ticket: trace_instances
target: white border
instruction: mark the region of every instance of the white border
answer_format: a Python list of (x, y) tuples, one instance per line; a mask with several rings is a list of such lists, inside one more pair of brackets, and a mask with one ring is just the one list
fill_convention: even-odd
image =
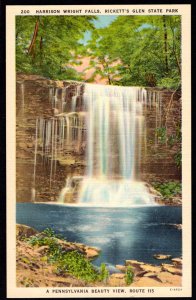
[[(7, 110), (6, 114), (7, 160), (7, 297), (12, 298), (63, 298), (70, 297), (68, 298), (109, 297), (157, 297), (191, 297), (191, 171), (191, 76), (191, 5), (145, 5), (140, 4), (136, 5), (112, 5), (108, 6), (100, 5), (95, 6), (87, 5), (78, 5), (77, 8), (82, 10), (81, 15), (85, 14), (94, 15), (105, 15), (105, 9), (125, 10), (129, 8), (129, 13), (109, 13), (106, 15), (158, 15), (158, 13), (148, 13), (148, 9), (164, 9), (160, 15), (166, 14), (167, 15), (182, 15), (182, 149), (182, 168), (183, 172), (182, 177), (183, 192), (182, 190), (183, 208), (183, 276), (182, 287), (147, 287), (143, 288), (145, 292), (131, 293), (130, 289), (138, 289), (140, 288), (123, 287), (126, 293), (114, 293), (112, 287), (106, 287), (109, 292), (103, 293), (91, 293), (93, 288), (78, 288), (79, 289), (88, 290), (88, 293), (60, 293), (62, 294), (52, 293), (53, 288), (22, 288), (16, 287), (16, 262), (15, 258), (16, 248), (15, 226), (16, 218), (16, 168), (15, 164), (16, 156), (16, 136), (15, 132), (16, 128), (16, 114), (15, 99), (16, 92), (15, 88), (16, 84), (15, 65), (15, 15), (21, 15), (21, 10), (30, 10), (29, 15), (35, 15), (37, 9), (42, 10), (46, 9), (51, 10), (60, 10), (60, 15), (68, 15), (73, 13), (63, 13), (63, 9), (77, 10), (75, 5), (70, 6), (38, 5), (31, 6), (27, 5), (15, 6), (6, 6), (6, 103)], [(133, 9), (145, 9), (145, 13), (133, 13)], [(166, 9), (177, 9), (179, 13), (167, 13)], [(90, 10), (100, 9), (99, 13), (93, 12), (85, 13), (85, 9)], [(76, 290), (77, 288), (59, 288), (65, 290)], [(149, 289), (154, 289), (154, 293), (149, 293)], [(55, 13), (48, 13), (48, 15), (58, 15)], [(51, 293), (45, 293), (48, 289)]]

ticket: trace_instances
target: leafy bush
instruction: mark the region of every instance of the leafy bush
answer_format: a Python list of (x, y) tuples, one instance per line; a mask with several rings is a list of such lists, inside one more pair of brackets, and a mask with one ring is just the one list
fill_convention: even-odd
[(52, 228), (47, 228), (43, 231), (43, 235), (44, 234), (49, 237), (57, 237), (57, 234), (56, 236), (54, 230), (50, 229)]
[(38, 236), (33, 236), (25, 240), (27, 241), (27, 242), (33, 246), (37, 245), (40, 246), (49, 246), (50, 250), (51, 250), (56, 247), (58, 246), (58, 242), (56, 238), (54, 237), (50, 237), (43, 235), (36, 235)]
[(40, 246), (49, 246), (50, 250), (50, 252), (54, 250), (53, 249), (58, 247), (59, 246), (58, 239), (63, 239), (61, 235), (55, 234), (55, 232), (50, 228), (46, 228), (44, 231), (36, 235), (34, 235), (26, 239), (27, 242), (33, 246), (37, 245)]
[(107, 269), (105, 264), (103, 262), (100, 267), (100, 273), (99, 277), (100, 281), (101, 281), (107, 282), (108, 276), (109, 278), (109, 273), (108, 269)]
[(180, 168), (182, 163), (182, 155), (181, 151), (179, 151), (174, 155), (174, 159), (176, 164), (178, 168)]
[(176, 144), (181, 144), (182, 136), (181, 130), (181, 126), (178, 124), (175, 129), (175, 133), (170, 135), (168, 138), (168, 143), (170, 147), (174, 146)]
[(131, 266), (128, 266), (125, 274), (125, 280), (127, 285), (129, 285), (133, 282), (134, 274)]
[(157, 135), (158, 140), (161, 144), (165, 144), (167, 140), (167, 136), (166, 127), (160, 127), (156, 128), (155, 134)]
[(180, 86), (180, 79), (179, 75), (176, 75), (176, 76), (172, 78), (173, 77), (168, 77), (160, 78), (162, 79), (158, 82), (158, 86), (160, 87), (163, 87), (169, 89), (169, 88), (176, 89)]
[(153, 184), (154, 188), (158, 190), (164, 198), (170, 199), (171, 198), (174, 196), (179, 195), (181, 195), (181, 183), (176, 181), (171, 181), (173, 182), (164, 182), (166, 183), (154, 182)]
[(94, 266), (80, 253), (76, 251), (70, 251), (72, 252), (63, 253), (60, 255), (55, 257), (58, 273), (62, 275), (65, 273), (69, 273), (80, 279), (82, 279), (87, 282), (91, 282), (95, 281), (99, 279), (99, 274), (97, 270), (95, 270)]
[(174, 148), (176, 152), (174, 156), (173, 157), (175, 163), (178, 168), (182, 167), (181, 166), (181, 155), (182, 157), (181, 150), (181, 139), (182, 141), (181, 125), (179, 124), (177, 124), (175, 128), (175, 132), (173, 133), (168, 136), (166, 127), (162, 126), (155, 129), (155, 135), (157, 136), (158, 142), (158, 143), (162, 144), (166, 144), (167, 143), (170, 148)]
[(106, 280), (109, 275), (108, 271), (103, 263), (101, 266), (101, 270), (100, 274), (86, 257), (82, 254), (76, 251), (69, 251), (69, 252), (62, 248), (61, 243), (60, 245), (57, 238), (58, 236), (50, 229), (46, 229), (41, 233), (37, 235), (30, 237), (25, 240), (29, 243), (34, 246), (36, 245), (41, 246), (49, 246), (46, 256), (43, 260), (47, 260), (51, 264), (56, 265), (56, 273), (62, 275), (68, 273), (76, 277), (76, 278), (84, 280), (86, 282), (92, 282), (97, 280), (101, 281)]

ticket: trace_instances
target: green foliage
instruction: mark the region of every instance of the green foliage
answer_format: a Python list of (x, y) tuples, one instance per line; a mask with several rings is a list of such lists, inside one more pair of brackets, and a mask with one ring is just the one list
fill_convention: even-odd
[(24, 262), (26, 264), (31, 264), (31, 263), (28, 258), (24, 257), (21, 258), (22, 262)]
[(54, 237), (50, 237), (42, 235), (37, 235), (39, 236), (33, 236), (27, 239), (27, 242), (33, 246), (37, 245), (40, 246), (49, 246), (50, 248), (50, 250), (56, 248), (58, 246), (58, 242), (56, 238)]
[(166, 127), (159, 127), (157, 128), (156, 129), (155, 134), (157, 135), (158, 141), (159, 142), (162, 144), (165, 144), (167, 140), (167, 134)]
[(27, 277), (23, 277), (23, 278), (20, 282), (23, 286), (28, 287), (33, 287), (34, 285), (33, 279), (31, 279)]
[(39, 234), (37, 235), (30, 236), (30, 237), (25, 239), (28, 243), (34, 246), (36, 245), (41, 246), (48, 246), (51, 248), (55, 248), (58, 244), (58, 239), (63, 239), (62, 235), (56, 234), (51, 228), (47, 228)]
[(127, 285), (129, 285), (133, 282), (134, 274), (134, 273), (131, 266), (128, 266), (125, 274), (125, 281)]
[(16, 69), (21, 72), (37, 74), (54, 79), (73, 79), (78, 80), (80, 77), (72, 67), (72, 64), (78, 55), (82, 50), (80, 39), (83, 38), (84, 33), (88, 30), (93, 29), (92, 20), (97, 17), (91, 16), (25, 16), (16, 16)]
[(174, 196), (181, 195), (181, 183), (176, 181), (173, 181), (169, 182), (162, 183), (158, 182), (154, 182), (153, 184), (154, 188), (158, 190), (160, 192), (164, 199), (166, 198), (169, 199), (173, 197)]
[(29, 237), (26, 241), (32, 245), (44, 246), (48, 246), (48, 250), (46, 254), (41, 261), (49, 261), (47, 262), (56, 266), (56, 273), (63, 276), (64, 274), (68, 273), (76, 277), (76, 278), (84, 280), (86, 282), (102, 281), (106, 281), (109, 275), (109, 273), (105, 265), (102, 263), (100, 272), (98, 272), (88, 259), (84, 257), (84, 255), (76, 251), (66, 251), (59, 242), (58, 237), (52, 229), (47, 228), (44, 231), (37, 235)]
[(104, 281), (106, 283), (109, 276), (109, 273), (108, 269), (107, 269), (105, 264), (103, 262), (100, 267), (100, 273), (99, 277), (100, 281)]
[(49, 237), (55, 237), (55, 233), (54, 230), (50, 229), (52, 228), (47, 228), (43, 231), (43, 235), (44, 234)]
[(160, 79), (158, 83), (157, 84), (158, 87), (161, 87), (169, 89), (170, 88), (177, 89), (179, 86), (179, 84), (181, 80), (179, 75), (178, 74), (176, 75), (172, 78), (167, 77)]
[(64, 239), (62, 235), (60, 234), (56, 234), (53, 229), (49, 228), (47, 228), (41, 233), (48, 237), (54, 237), (60, 239)]
[[(94, 73), (88, 81), (93, 81), (94, 77), (98, 74), (102, 77), (107, 79), (109, 84), (145, 86), (157, 86), (169, 88), (175, 88), (180, 85), (181, 71), (181, 21), (180, 16), (119, 16), (106, 28), (95, 29), (93, 23), (95, 16), (16, 16), (16, 69), (23, 72), (37, 74), (54, 79), (63, 79), (82, 80), (82, 74), (77, 73), (72, 66), (78, 64), (78, 58), (87, 56), (91, 58), (91, 67), (94, 67)], [(84, 46), (81, 41), (86, 31), (91, 31), (92, 37), (87, 46)]]
[(180, 149), (174, 156), (174, 160), (178, 168), (180, 168), (182, 163), (182, 154)]
[(59, 274), (69, 273), (80, 279), (82, 279), (87, 282), (91, 282), (95, 281), (99, 279), (99, 275), (98, 271), (96, 271), (92, 264), (81, 254), (76, 251), (72, 251), (70, 252), (64, 253), (59, 256), (55, 257), (57, 269)]
[(168, 136), (167, 133), (167, 128), (163, 126), (164, 127), (160, 127), (156, 128), (155, 133), (157, 135), (158, 141), (161, 144), (165, 144), (167, 143), (170, 148), (172, 148), (174, 147), (176, 152), (174, 155), (174, 161), (178, 168), (182, 167), (181, 166), (182, 155), (181, 152), (181, 141), (182, 139), (181, 128), (180, 124), (177, 124), (175, 128), (175, 132), (173, 133)]
[(177, 144), (181, 144), (182, 138), (181, 128), (180, 124), (178, 124), (175, 129), (175, 133), (171, 134), (168, 138), (168, 143), (171, 147)]
[(158, 86), (170, 88), (174, 88), (180, 85), (181, 69), (181, 20), (179, 16), (119, 16), (106, 28), (94, 30), (91, 40), (88, 45), (88, 53), (95, 62), (95, 72), (99, 72), (102, 76), (108, 79), (109, 84), (151, 86)]

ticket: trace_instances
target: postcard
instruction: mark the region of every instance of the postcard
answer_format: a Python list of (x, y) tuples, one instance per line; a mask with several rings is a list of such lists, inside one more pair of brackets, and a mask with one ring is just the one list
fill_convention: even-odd
[(190, 41), (191, 5), (133, 5), (33, 5), (6, 5), (6, 52), (7, 164), (7, 297), (12, 298), (60, 298), (191, 297), (191, 97), (191, 70)]

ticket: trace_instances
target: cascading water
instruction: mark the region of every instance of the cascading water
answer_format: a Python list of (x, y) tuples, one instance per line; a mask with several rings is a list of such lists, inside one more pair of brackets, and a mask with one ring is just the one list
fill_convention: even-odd
[(71, 109), (74, 113), (76, 110), (76, 105), (77, 99), (80, 94), (80, 90), (81, 86), (79, 84), (76, 88), (76, 96), (75, 94), (72, 98), (72, 103), (71, 107), (72, 105)]
[(126, 206), (142, 204), (154, 204), (154, 197), (149, 193), (144, 183), (139, 181), (139, 172), (140, 166), (138, 166), (141, 160), (141, 144), (144, 139), (144, 134), (145, 120), (143, 114), (143, 106), (146, 102), (147, 95), (145, 89), (134, 87), (102, 86), (86, 84), (84, 92), (84, 104), (88, 113), (87, 116), (88, 139), (87, 160), (87, 167), (86, 176), (83, 181), (79, 197), (79, 202), (93, 205), (110, 206)]
[[(91, 84), (74, 85), (75, 93), (69, 99), (69, 86), (62, 88), (55, 88), (51, 87), (49, 90), (49, 100), (52, 106), (55, 116), (47, 119), (40, 116), (36, 122), (35, 156), (34, 161), (33, 190), (32, 199), (35, 199), (37, 155), (41, 155), (43, 163), (50, 163), (50, 190), (55, 183), (56, 165), (58, 160), (73, 159), (71, 153), (75, 153), (80, 155), (86, 153), (86, 169), (85, 176), (67, 174), (66, 183), (59, 196), (59, 202), (66, 202), (72, 193), (77, 201), (82, 205), (113, 206), (150, 205), (154, 204), (154, 196), (150, 194), (146, 184), (140, 181), (141, 164), (147, 152), (147, 136), (145, 118), (146, 113), (154, 107), (156, 122), (156, 127), (161, 126), (161, 100), (160, 93), (156, 91), (147, 91), (146, 89), (137, 87), (130, 87), (108, 86)], [(157, 143), (157, 139), (155, 134), (155, 147)]]

